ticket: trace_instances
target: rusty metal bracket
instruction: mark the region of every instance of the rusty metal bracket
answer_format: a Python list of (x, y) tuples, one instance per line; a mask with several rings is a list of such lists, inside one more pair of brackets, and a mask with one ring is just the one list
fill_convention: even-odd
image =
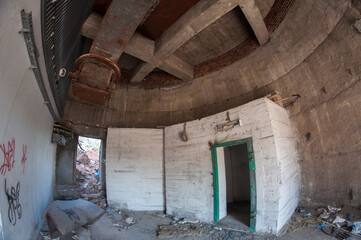
[(85, 63), (90, 63), (88, 62), (95, 63), (101, 63), (103, 64), (108, 68), (113, 71), (115, 77), (114, 79), (114, 83), (116, 83), (120, 81), (121, 73), (119, 66), (110, 59), (104, 56), (103, 56), (96, 54), (88, 53), (90, 54), (85, 54), (81, 56), (76, 60), (75, 65), (75, 72), (79, 71), (80, 67)]

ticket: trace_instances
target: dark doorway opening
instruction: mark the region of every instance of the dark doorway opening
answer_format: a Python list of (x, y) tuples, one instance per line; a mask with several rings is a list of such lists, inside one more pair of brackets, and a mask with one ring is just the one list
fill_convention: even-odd
[(238, 144), (240, 145), (229, 146), (224, 148), (225, 165), (226, 175), (226, 185), (227, 207), (227, 215), (239, 221), (249, 227), (250, 227), (250, 203), (251, 199), (250, 188), (250, 174), (248, 153), (247, 148), (247, 144)]

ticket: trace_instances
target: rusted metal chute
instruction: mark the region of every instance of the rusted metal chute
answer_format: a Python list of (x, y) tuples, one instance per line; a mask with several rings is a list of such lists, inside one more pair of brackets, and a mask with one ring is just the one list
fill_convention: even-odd
[(116, 83), (120, 81), (121, 72), (117, 64), (122, 53), (138, 26), (143, 20), (152, 7), (156, 2), (156, 0), (113, 0), (108, 9), (103, 19), (96, 37), (94, 40), (89, 53), (81, 56), (76, 60), (74, 72), (68, 75), (72, 80), (72, 86), (73, 94), (79, 101), (83, 101), (99, 105), (105, 105), (109, 97), (111, 92), (115, 87)]

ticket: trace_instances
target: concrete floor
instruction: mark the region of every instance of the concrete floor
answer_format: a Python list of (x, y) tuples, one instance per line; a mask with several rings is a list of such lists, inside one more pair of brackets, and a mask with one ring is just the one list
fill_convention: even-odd
[(250, 222), (249, 211), (250, 213), (250, 202), (242, 202), (238, 203), (231, 203), (227, 204), (227, 216), (219, 221), (218, 221), (217, 225), (221, 227), (225, 227), (248, 231)]
[[(160, 225), (168, 225), (175, 221), (161, 213), (153, 212), (144, 212), (122, 211), (121, 214), (116, 213), (110, 214), (105, 214), (92, 224), (86, 226), (81, 230), (77, 230), (77, 237), (73, 236), (75, 234), (71, 234), (59, 240), (70, 240), (74, 239), (83, 240), (112, 240), (116, 239), (149, 240), (154, 240), (159, 239), (157, 233)], [(233, 225), (238, 229), (244, 228), (245, 230), (241, 232), (228, 230), (224, 228), (221, 230), (214, 230), (213, 225), (198, 223), (206, 227), (212, 231), (206, 233), (202, 236), (174, 237), (163, 238), (163, 239), (182, 240), (238, 240), (236, 239), (245, 240), (302, 240), (306, 239), (319, 240), (337, 239), (325, 234), (314, 226), (306, 227), (300, 230), (283, 234), (279, 236), (260, 234), (249, 232), (244, 224), (239, 226)], [(129, 217), (133, 218), (134, 224), (127, 224), (125, 220)], [(51, 239), (49, 238), (43, 238), (40, 233), (37, 240)], [(225, 226), (225, 223), (221, 223), (216, 226), (218, 227)], [(236, 220), (233, 220), (232, 224), (236, 223), (237, 219), (233, 217)]]
[[(159, 225), (171, 223), (173, 220), (159, 213), (143, 212), (122, 212), (121, 216), (115, 213), (113, 216), (105, 214), (97, 221), (88, 227), (90, 231), (93, 240), (105, 240), (122, 239), (145, 240), (159, 239), (157, 236), (157, 232)], [(256, 234), (247, 232), (245, 236), (241, 236), (237, 233), (231, 234), (220, 231), (216, 231), (206, 236), (201, 237), (197, 236), (178, 238), (164, 238), (167, 239), (173, 239), (178, 240), (182, 239), (191, 240), (199, 239), (202, 240), (225, 239), (253, 239), (257, 240), (266, 239), (271, 240), (275, 239), (286, 240), (299, 240), (310, 239), (317, 240), (336, 239), (325, 234), (314, 227), (305, 228), (298, 231), (290, 232), (280, 236), (266, 235)], [(132, 217), (136, 223), (130, 226), (125, 230), (117, 225), (123, 226), (127, 225), (124, 220), (128, 216)], [(112, 225), (116, 221), (116, 226)]]

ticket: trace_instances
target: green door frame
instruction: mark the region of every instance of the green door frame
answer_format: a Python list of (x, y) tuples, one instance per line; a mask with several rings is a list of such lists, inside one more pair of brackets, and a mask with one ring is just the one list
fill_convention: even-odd
[(255, 232), (256, 222), (256, 187), (255, 164), (255, 155), (254, 157), (252, 138), (248, 138), (244, 139), (238, 140), (228, 142), (220, 143), (213, 145), (211, 149), (212, 156), (213, 174), (213, 181), (214, 195), (213, 193), (214, 201), (214, 223), (217, 223), (219, 219), (219, 184), (218, 171), (217, 152), (217, 148), (233, 146), (243, 144), (247, 144), (247, 148), (249, 164), (250, 178), (250, 194), (251, 198), (250, 211), (250, 230)]

